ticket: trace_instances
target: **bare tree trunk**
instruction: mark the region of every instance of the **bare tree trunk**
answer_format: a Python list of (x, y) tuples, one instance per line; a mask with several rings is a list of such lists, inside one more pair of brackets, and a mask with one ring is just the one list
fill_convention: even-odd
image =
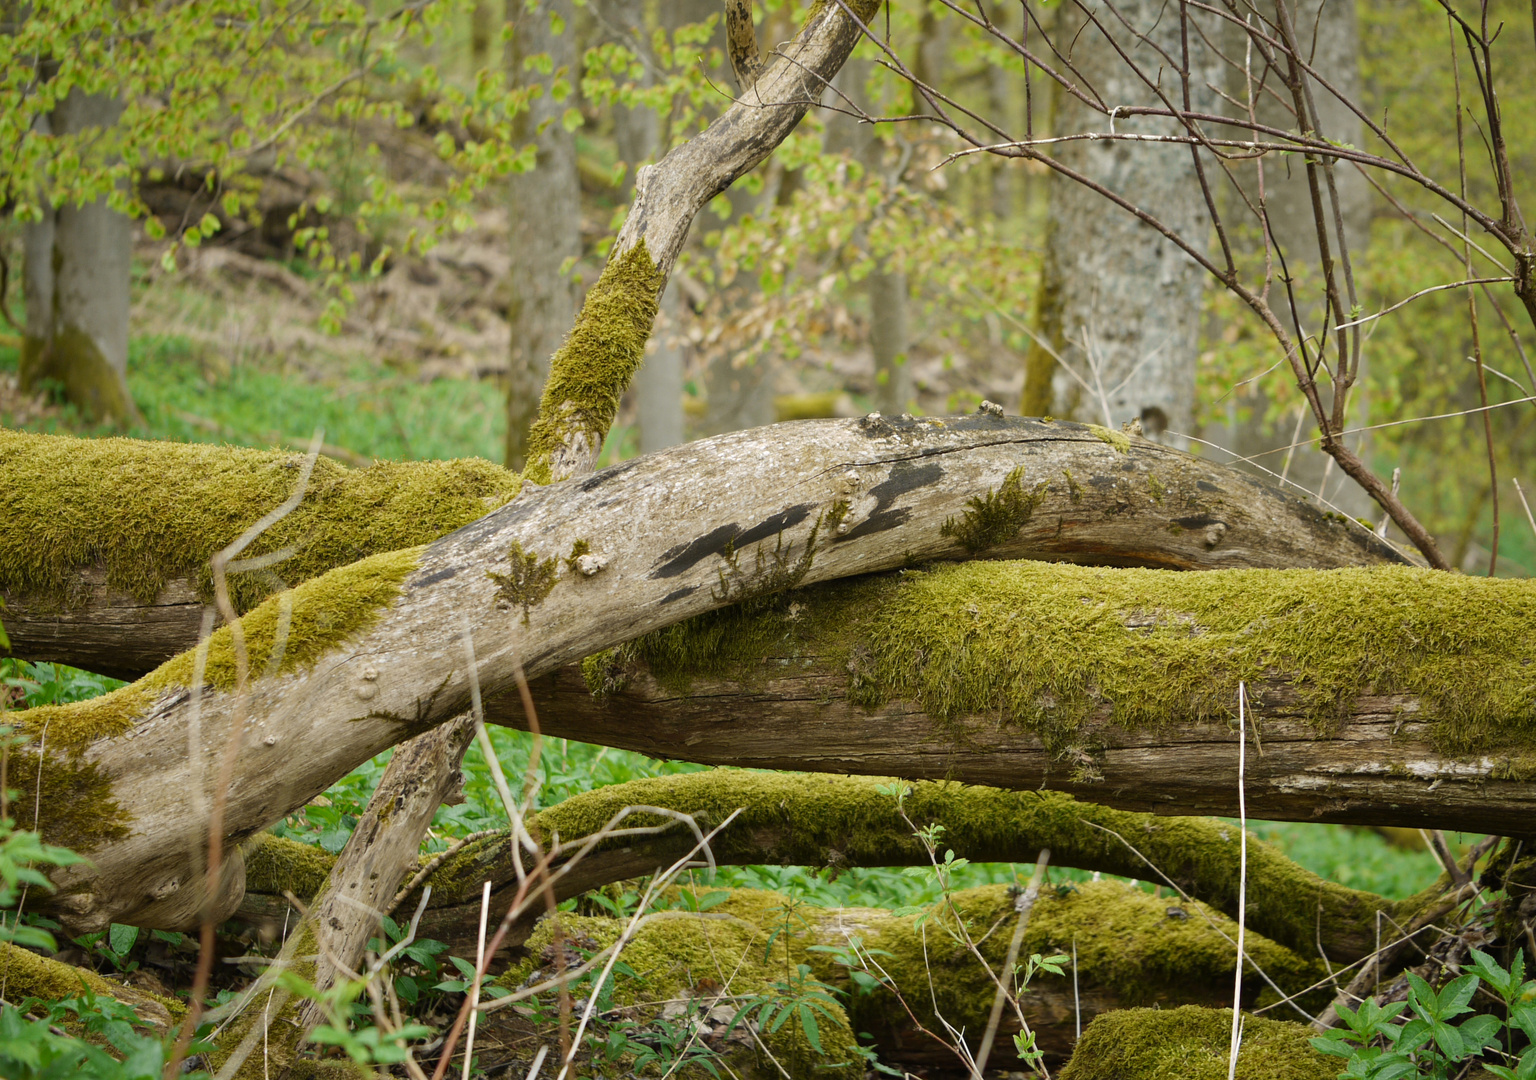
[[(62, 385), (67, 398), (91, 418), (125, 425), (141, 419), (128, 391), (126, 381), (131, 269), (131, 222), (126, 216), (111, 209), (104, 198), (86, 205), (45, 208), (43, 221), (26, 227), (24, 287), (28, 319), (20, 368), (21, 388), (32, 391), (51, 381)], [(48, 122), (60, 136), (112, 127), (122, 112), (123, 102), (107, 94), (86, 94), (76, 88), (55, 108)]]
[[(1165, 431), (1191, 433), (1199, 323), (1206, 274), (1196, 263), (1140, 220), (1106, 205), (1098, 194), (1053, 172), (1045, 265), (1037, 312), (1038, 342), (1029, 353), (1022, 410), (1026, 415), (1061, 414), (1114, 427), (1138, 419), (1149, 437), (1174, 441)], [(1188, 146), (1133, 146), (1122, 142), (1076, 141), (1059, 145), (1057, 156), (1075, 169), (1150, 212), (1186, 236), (1201, 237), (1212, 227)], [(1077, 4), (1061, 4), (1056, 40), (1108, 106), (1156, 102), (1155, 94), (1131, 73), (1103, 33), (1152, 72), (1164, 68), (1160, 56), (1108, 13), (1101, 12), (1094, 26)], [(1137, 33), (1146, 34), (1173, 57), (1180, 56), (1179, 20), (1156, 0), (1129, 0), (1117, 10)], [(1101, 130), (1104, 120), (1054, 86), (1051, 127), (1056, 135)], [(1217, 67), (1194, 40), (1192, 83), (1197, 93), (1217, 76)], [(1182, 130), (1170, 122), (1121, 119), (1114, 129), (1169, 134)]]
[[(1295, 410), (1272, 423), (1264, 418), (1270, 403), (1259, 384), (1234, 391), (1229, 421), (1207, 436), (1243, 459), (1257, 454), (1257, 464), (1324, 498), (1352, 516), (1368, 515), (1374, 504), (1311, 439), (1318, 429), (1303, 400), (1296, 402), (1302, 421), (1297, 427)], [(1249, 163), (1234, 163), (1233, 172), (1248, 199), (1256, 206), (1263, 200), (1274, 250), (1296, 282), (1297, 315), (1308, 333), (1315, 333), (1324, 306), (1317, 226), (1303, 163), (1273, 154)], [(1302, 48), (1313, 66), (1349, 100), (1358, 100), (1360, 87), (1358, 22), (1354, 0), (1300, 0), (1295, 6), (1294, 18)], [(1333, 170), (1348, 251), (1357, 264), (1369, 244), (1370, 187), (1360, 171), (1346, 167)], [(1253, 98), (1258, 121), (1287, 131), (1298, 128), (1294, 110), (1287, 110), (1274, 93), (1259, 92), (1260, 84), (1286, 97), (1279, 73), (1266, 69), (1259, 55), (1248, 60), (1254, 87)], [(1331, 93), (1314, 94), (1321, 130), (1326, 137), (1350, 145), (1363, 145), (1363, 122)], [(1243, 69), (1229, 70), (1226, 89), (1236, 102), (1247, 103), (1250, 91)], [(1236, 235), (1253, 250), (1264, 240), (1246, 206), (1230, 216), (1252, 226)], [(1364, 374), (1367, 358), (1361, 357), (1361, 381), (1353, 388), (1354, 410), (1363, 418), (1368, 411)], [(1246, 33), (1227, 27), (1228, 56), (1247, 55)], [(1365, 434), (1345, 439), (1356, 453), (1366, 457)], [(1335, 272), (1339, 273), (1339, 240), (1330, 240)], [(1250, 414), (1245, 421), (1237, 418), (1239, 407)]]
[(870, 305), (870, 341), (875, 363), (875, 385), (872, 396), (877, 410), (888, 415), (907, 413), (913, 409), (914, 385), (908, 360), (909, 345), (907, 319), (909, 300), (907, 275), (902, 271), (883, 266), (870, 274), (866, 283)]
[[(579, 75), (573, 37), (571, 0), (540, 0), (532, 8), (523, 0), (507, 0), (507, 16), (513, 27), (509, 78), (514, 82), (543, 88), (519, 120), (519, 134), (538, 147), (537, 165), (529, 172), (510, 177), (511, 268), (511, 366), (509, 375), (506, 462), (509, 468), (522, 469), (529, 455), (528, 434), (538, 411), (540, 392), (548, 376), (550, 359), (571, 327), (576, 310), (573, 286), (561, 266), (581, 253), (579, 185), (574, 137), (561, 120), (572, 99), (554, 100), (553, 87), (557, 79), (573, 86)], [(547, 53), (554, 69), (547, 77), (525, 66), (526, 59)], [(565, 25), (562, 33), (553, 32), (550, 21), (558, 17)]]
[[(642, 454), (679, 444), (685, 439), (683, 407), (684, 357), (681, 335), (682, 307), (675, 289), (667, 289), (661, 298), (658, 324), (647, 345), (645, 359), (633, 381), (640, 433), (639, 443)], [(614, 132), (620, 159), (627, 163), (624, 196), (632, 198), (637, 170), (660, 156), (660, 120), (653, 109), (643, 106), (629, 107), (618, 105), (614, 114)], [(642, 0), (607, 0), (604, 10), (611, 27), (619, 33), (624, 44), (638, 53), (645, 70), (640, 81), (647, 86), (654, 84), (656, 61), (651, 49), (651, 38)], [(660, 23), (665, 26), (675, 21), (679, 13), (669, 4)]]

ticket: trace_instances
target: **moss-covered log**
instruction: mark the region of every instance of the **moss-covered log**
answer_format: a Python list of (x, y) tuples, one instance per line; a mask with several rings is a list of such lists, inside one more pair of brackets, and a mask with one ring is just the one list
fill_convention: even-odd
[[(58, 661), (116, 677), (136, 678), (195, 644), (204, 606), (214, 600), (209, 558), (291, 495), (304, 455), (289, 452), (111, 438), (83, 439), (0, 430), (0, 598), (14, 654), (29, 659)], [(520, 477), (483, 460), (378, 464), (356, 471), (323, 457), (315, 463), (302, 504), (244, 551), (247, 559), (292, 552), (274, 566), (229, 574), (231, 599), (244, 612), (274, 593), (365, 557), (427, 544), (509, 502), (521, 487)]]
[[(723, 769), (615, 784), (575, 796), (537, 815), (537, 833), (571, 847), (628, 806), (659, 806), (689, 814), (707, 829), (741, 812), (710, 844), (719, 865), (773, 864), (834, 868), (928, 865), (928, 856), (900, 815), (887, 778), (765, 773)], [(1240, 834), (1234, 827), (1204, 818), (1167, 818), (1108, 809), (1055, 792), (1010, 791), (945, 782), (909, 784), (904, 811), (916, 825), (942, 824), (944, 847), (973, 862), (1027, 862), (1049, 847), (1053, 864), (1159, 882), (1162, 877), (1229, 916), (1236, 916)], [(1378, 911), (1404, 923), (1427, 897), (1395, 902), (1318, 878), (1266, 843), (1250, 837), (1248, 855), (1249, 927), (1301, 954), (1321, 949), (1333, 963), (1348, 964), (1373, 950)], [(423, 882), (434, 890), (422, 933), (444, 940), (472, 939), (478, 919), (481, 881), (494, 883), (492, 908), (509, 904), (517, 880), (505, 835), (473, 841), (443, 863)], [(288, 906), (283, 894), (314, 896), (332, 860), (316, 847), (263, 835), (247, 851), (247, 895), (241, 913), (250, 918), (281, 918)], [(693, 833), (676, 827), (661, 836), (606, 842), (574, 867), (555, 886), (561, 900), (665, 866), (689, 852)], [(417, 904), (420, 890), (404, 898), (405, 909)]]
[(133, 986), (107, 979), (91, 971), (31, 952), (8, 942), (0, 942), (0, 999), (15, 1005), (32, 998), (50, 1002), (77, 997), (87, 993), (116, 1000), (132, 1008), (139, 1023), (158, 1036), (166, 1036), (185, 1011), (185, 1004), (173, 998), (165, 998)]
[[(1410, 825), (1527, 835), (1536, 796), (1536, 591), (1529, 582), (1499, 582), (1403, 568), (1309, 572), (1240, 571), (1200, 574), (977, 562), (817, 586), (693, 620), (588, 660), (581, 678), (569, 667), (532, 684), (545, 732), (705, 763), (955, 780), (1016, 788), (1054, 787), (1106, 805), (1168, 814), (1237, 813), (1237, 688), (1246, 683), (1251, 746), (1247, 761), (1248, 813), (1270, 819)], [(510, 698), (488, 702), (488, 716), (511, 727), (524, 724), (520, 704)]]
[[(864, 908), (815, 908), (770, 891), (730, 890), (703, 914), (674, 910), (643, 925), (620, 957), (643, 980), (617, 978), (612, 1002), (642, 1027), (660, 1011), (642, 1002), (693, 1001), (702, 1013), (722, 1002), (738, 1008), (757, 995), (783, 1000), (801, 991), (795, 968), (802, 963), (821, 981), (852, 992), (848, 963), (854, 939), (879, 966), (880, 989), (851, 995), (846, 1004), (848, 1019), (828, 1042), (845, 1048), (853, 1031), (873, 1034), (881, 1062), (911, 1071), (964, 1072), (958, 1056), (918, 1028), (944, 1033), (941, 1019), (961, 1031), (973, 1051), (984, 1033), (996, 986), (986, 970), (1001, 971), (1015, 916), (1011, 890), (1002, 885), (959, 891), (921, 916)], [(1201, 903), (1160, 899), (1115, 880), (1046, 887), (1032, 912), (1020, 953), (1067, 956), (1062, 976), (1039, 972), (1020, 999), (1022, 1014), (1053, 1064), (1071, 1054), (1079, 1011), (1084, 1025), (1096, 1016), (1133, 1006), (1215, 1005), (1231, 999), (1237, 925)], [(1250, 961), (1287, 993), (1299, 992), (1325, 974), (1322, 966), (1250, 931), (1244, 949)], [(528, 958), (505, 974), (499, 982), (514, 987), (555, 977), (553, 921), (545, 920), (528, 941)], [(566, 948), (601, 949), (618, 940), (623, 920), (566, 914), (559, 921)], [(793, 1075), (819, 1075), (845, 1057), (810, 1055), (802, 1045)], [(1245, 980), (1245, 1008), (1275, 999), (1274, 991), (1259, 976)], [(1006, 1010), (1003, 1038), (1020, 1029), (1016, 1013)], [(689, 890), (699, 895), (716, 890), (698, 884)]]

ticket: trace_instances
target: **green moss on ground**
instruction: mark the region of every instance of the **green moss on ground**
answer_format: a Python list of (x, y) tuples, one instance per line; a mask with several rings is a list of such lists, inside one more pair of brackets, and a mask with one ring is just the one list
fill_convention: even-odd
[[(341, 643), (369, 629), (399, 593), (406, 577), (419, 566), (421, 548), (382, 553), (341, 567), (268, 600), (239, 620), (251, 678), (308, 668)], [(15, 714), (15, 727), (39, 740), (45, 737), (50, 748), (61, 745), (75, 752), (97, 739), (127, 732), (164, 692), (192, 685), (198, 650), (187, 650), (137, 681), (101, 697), (59, 706), (38, 706)], [(237, 684), (237, 653), (231, 626), (217, 629), (208, 640), (203, 682), (220, 690), (232, 690)]]
[[(149, 603), (170, 579), (192, 575), (205, 602), (213, 597), (209, 559), (293, 493), (303, 461), (303, 454), (113, 438), (81, 439), (0, 430), (0, 590), (41, 599), (65, 610), (80, 601), (78, 570), (100, 564), (111, 587)], [(249, 558), (293, 547), (296, 553), (267, 570), (230, 574), (231, 597), (239, 611), (248, 611), (271, 593), (369, 556), (421, 545), (473, 521), (509, 501), (520, 490), (520, 477), (479, 459), (440, 462), (379, 463), (354, 471), (322, 457), (316, 463), (302, 504), (242, 553)]]
[[(793, 964), (799, 961), (786, 935), (771, 936), (771, 923), (744, 918), (740, 913), (716, 908), (702, 915), (683, 911), (667, 911), (650, 916), (623, 948), (620, 959), (634, 974), (614, 978), (612, 1003), (615, 1008), (640, 1007), (639, 1027), (661, 1013), (658, 1003), (693, 997), (706, 1011), (717, 1002), (739, 1008), (755, 995), (783, 999), (783, 986), (794, 978)], [(793, 1017), (775, 1032), (762, 1032), (764, 1043), (795, 1080), (858, 1080), (864, 1068), (853, 1052), (854, 1038), (841, 1007), (833, 1005), (834, 1021), (818, 1014), (816, 1018), (823, 1054), (817, 1054), (805, 1036), (798, 1020)], [(561, 914), (558, 925), (567, 944), (591, 953), (617, 942), (626, 920)], [(529, 980), (543, 963), (538, 979), (553, 977), (556, 968), (543, 958), (554, 942), (555, 922), (546, 918), (527, 941), (528, 958), (497, 981), (510, 989)], [(737, 891), (734, 895), (750, 905), (785, 901), (781, 896)]]
[[(1225, 1080), (1228, 1074), (1232, 1010), (1187, 1006), (1169, 1010), (1131, 1009), (1102, 1014), (1088, 1026), (1069, 1064), (1058, 1074), (1061, 1080)], [(1339, 1061), (1314, 1051), (1307, 1042), (1313, 1033), (1303, 1025), (1245, 1016), (1236, 1072), (1238, 1080), (1336, 1080)]]
[(1095, 568), (1021, 561), (967, 563), (811, 587), (747, 607), (710, 613), (624, 645), (588, 677), (599, 683), (623, 679), (627, 666), (643, 663), (668, 688), (685, 688), (693, 677), (725, 677), (750, 683), (797, 661), (850, 672), (849, 698), (870, 708), (898, 698), (917, 702), (938, 719), (990, 714), (1033, 730), (1054, 750), (1082, 750), (1080, 728), (1101, 715), (1131, 730), (1235, 719), (1239, 682), (1253, 688), (1272, 672), (1291, 683), (1300, 710), (1322, 736), (1334, 732), (1362, 695), (1403, 693), (1419, 697), (1439, 751), (1456, 755), (1516, 749), (1499, 768), (1521, 776), (1536, 770), (1536, 588), (1526, 581), (1475, 578), (1404, 567), (1327, 570), (1235, 570), (1188, 574), (1159, 570)]
[(620, 398), (643, 359), (645, 346), (651, 332), (666, 279), (654, 263), (643, 241), (607, 264), (598, 282), (590, 289), (570, 334), (551, 360), (550, 375), (544, 387), (539, 416), (530, 431), (526, 477), (538, 483), (550, 482), (552, 457), (572, 430), (584, 430), (595, 446), (602, 443), (617, 412)]

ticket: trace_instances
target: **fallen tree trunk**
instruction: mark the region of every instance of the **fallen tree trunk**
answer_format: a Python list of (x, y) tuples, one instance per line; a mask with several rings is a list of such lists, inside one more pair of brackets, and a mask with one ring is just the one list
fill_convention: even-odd
[[(1319, 573), (1238, 572), (1193, 576), (1020, 564), (971, 564), (797, 590), (764, 607), (709, 615), (536, 680), (531, 687), (544, 733), (709, 764), (942, 779), (1015, 788), (1051, 788), (1114, 807), (1168, 814), (1237, 814), (1237, 685), (1245, 683), (1251, 744), (1245, 770), (1248, 814), (1267, 819), (1429, 827), (1528, 836), (1536, 805), (1530, 725), (1536, 700), (1536, 594), (1529, 585), (1392, 569)], [(525, 727), (520, 703), (504, 696), (486, 702), (489, 722)]]
[[(0, 593), (12, 656), (58, 662), (121, 678), (135, 678), (196, 645), (204, 607), (213, 600), (208, 558), (289, 496), (302, 454), (120, 439), (93, 440), (0, 431)], [(1174, 569), (1320, 568), (1402, 561), (1402, 556), (1368, 531), (1248, 475), (1135, 439), (1122, 460), (1105, 453), (1122, 436), (1091, 427), (970, 418), (972, 429), (1026, 430), (1061, 453), (1025, 473), (1011, 506), (1024, 528), (1007, 546), (984, 554)], [(485, 461), (381, 463), (355, 471), (321, 458), (300, 507), (253, 544), (246, 554), (253, 561), (291, 550), (292, 556), (270, 567), (230, 573), (232, 597), (242, 612), (277, 591), (365, 557), (431, 542), (509, 502), (521, 488), (521, 478)], [(891, 473), (882, 480), (850, 454), (847, 476), (834, 485), (850, 509), (843, 543), (903, 520), (904, 501), (896, 487), (934, 484), (944, 469), (943, 453), (916, 445), (910, 458), (890, 457)], [(928, 421), (871, 421), (869, 430), (895, 435), (935, 431)], [(676, 463), (673, 472), (717, 458), (706, 450)], [(785, 499), (762, 511), (765, 518), (795, 501)]]
[[(21, 722), (47, 761), (20, 774), (42, 777), (43, 832), (93, 859), (59, 871), (53, 907), (73, 929), (99, 929), (112, 921), (172, 927), (187, 925), (205, 903), (197, 878), (202, 822), (215, 799), (225, 799), (226, 840), (234, 845), (305, 802), (374, 753), (465, 712), (474, 680), (464, 661), (463, 634), (480, 643), (479, 683), (488, 694), (509, 688), (519, 665), (532, 676), (692, 615), (803, 584), (937, 558), (1041, 554), (1068, 557), (1083, 547), (1102, 560), (1180, 565), (1223, 549), (1234, 563), (1265, 550), (1328, 547), (1340, 557), (1396, 557), (1366, 533), (1315, 517), (1312, 530), (1275, 531), (1307, 513), (1294, 498), (1166, 448), (1081, 426), (979, 415), (945, 420), (800, 422), (679, 447), (552, 487), (525, 490), (515, 502), (425, 548), (380, 555), (338, 569), (268, 601), (242, 619), (252, 681), (239, 688), (230, 628), (215, 632), (204, 653), (182, 654), (132, 686), (87, 703), (30, 710)], [(1086, 486), (1116, 492), (1121, 513), (1080, 518), (1076, 507)], [(231, 912), (242, 894), (237, 857), (212, 910)], [(215, 763), (227, 745), (237, 748), (231, 790), (219, 791)]]
[[(901, 808), (916, 826), (943, 825), (942, 846), (973, 862), (1031, 862), (1043, 847), (1052, 850), (1051, 864), (1163, 883), (1236, 917), (1241, 833), (1234, 827), (1205, 818), (1170, 818), (1113, 810), (1057, 793), (1009, 791), (947, 782), (903, 783), (884, 778), (774, 774), (725, 769), (627, 782), (585, 792), (537, 814), (536, 829), (547, 851), (554, 836), (569, 851), (626, 807), (655, 806), (687, 814), (707, 830), (740, 812), (711, 842), (710, 855), (717, 865), (794, 865), (842, 870), (878, 866), (928, 866), (929, 856), (899, 812), (892, 784), (909, 788)], [(1295, 864), (1271, 844), (1249, 837), (1247, 882), (1249, 928), (1305, 956), (1320, 949), (1332, 964), (1349, 964), (1374, 950), (1379, 912), (1405, 923), (1442, 889), (1397, 902), (1327, 881)], [(481, 903), (481, 882), (493, 883), (491, 911), (505, 910), (518, 882), (506, 833), (502, 833), (472, 841), (444, 860), (401, 901), (401, 910), (414, 909), (425, 886), (433, 892), (419, 932), (424, 936), (473, 946)], [(263, 835), (247, 851), (247, 893), (239, 912), (248, 919), (281, 922), (290, 908), (285, 894), (312, 897), (327, 874), (333, 858), (314, 846)], [(554, 882), (559, 901), (656, 870), (689, 853), (695, 841), (691, 831), (675, 827), (659, 835), (606, 840)], [(526, 937), (526, 925), (511, 943)]]

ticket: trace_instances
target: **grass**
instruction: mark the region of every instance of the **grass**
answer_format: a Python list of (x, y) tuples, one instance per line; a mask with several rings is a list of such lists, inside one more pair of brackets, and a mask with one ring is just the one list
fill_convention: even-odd
[[(306, 444), (317, 427), (324, 430), (326, 444), (350, 452), (355, 463), (369, 459), (424, 460), (475, 456), (499, 462), (503, 453), (505, 413), (503, 392), (491, 383), (443, 378), (426, 383), (358, 362), (344, 369), (296, 373), (250, 363), (233, 366), (209, 360), (184, 339), (172, 337), (135, 338), (130, 348), (129, 387), (147, 425), (127, 433), (136, 437), (191, 442), (230, 443), (259, 447)], [(98, 434), (71, 409), (64, 408), (28, 428), (78, 434)], [(0, 347), (0, 371), (16, 371), (19, 352), (13, 347)], [(0, 424), (12, 421), (0, 414)]]

